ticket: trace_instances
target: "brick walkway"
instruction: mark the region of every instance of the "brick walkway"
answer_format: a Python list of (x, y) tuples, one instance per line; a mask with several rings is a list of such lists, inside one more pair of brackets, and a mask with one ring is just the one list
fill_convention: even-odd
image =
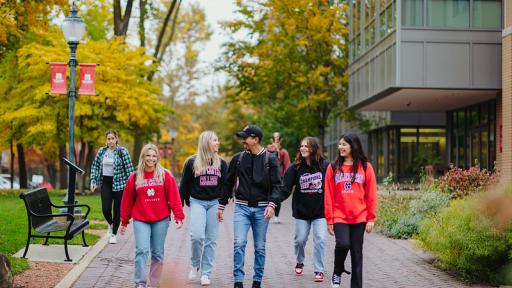
[[(470, 287), (430, 265), (432, 258), (414, 247), (409, 240), (392, 240), (377, 234), (367, 234), (365, 238), (364, 251), (364, 287), (430, 287)], [(312, 236), (308, 242), (304, 274), (301, 278), (294, 275), (295, 258), (293, 251), (293, 219), (291, 215), (291, 201), (287, 200), (283, 206), (279, 224), (270, 224), (267, 239), (267, 254), (263, 287), (274, 288), (294, 287), (299, 288), (330, 287), (328, 280), (332, 273), (333, 261), (334, 238), (329, 236), (325, 260), (326, 272), (326, 281), (322, 283), (313, 283), (312, 244)], [(109, 245), (98, 255), (75, 283), (74, 288), (105, 287), (133, 287), (133, 269), (134, 239), (129, 228), (128, 236), (118, 237), (119, 244)], [(164, 273), (161, 287), (201, 287), (198, 280), (191, 282), (186, 281), (188, 272), (190, 249), (187, 220), (183, 229), (177, 230), (171, 225), (166, 243), (166, 255)], [(212, 277), (212, 287), (232, 287), (232, 245), (233, 233), (232, 226), (233, 204), (229, 204), (224, 214), (226, 219), (219, 228), (216, 259)], [(246, 251), (246, 287), (251, 285), (253, 254), (252, 244), (250, 235)], [(344, 274), (342, 280), (342, 287), (350, 287), (348, 275)], [(184, 212), (188, 215), (188, 209)]]

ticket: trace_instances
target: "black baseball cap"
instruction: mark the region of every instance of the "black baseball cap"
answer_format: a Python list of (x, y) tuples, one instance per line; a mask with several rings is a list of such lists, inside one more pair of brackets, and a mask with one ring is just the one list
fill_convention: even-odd
[(249, 137), (257, 137), (261, 140), (263, 138), (263, 134), (261, 129), (257, 126), (255, 125), (248, 125), (241, 131), (236, 133), (236, 136), (240, 138), (245, 139)]

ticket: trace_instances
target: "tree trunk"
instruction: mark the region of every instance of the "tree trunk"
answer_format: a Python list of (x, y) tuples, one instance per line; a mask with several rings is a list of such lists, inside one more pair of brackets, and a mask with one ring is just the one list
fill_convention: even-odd
[(145, 47), (145, 26), (144, 26), (146, 18), (147, 12), (147, 0), (140, 0), (139, 4), (140, 8), (139, 27), (139, 33), (140, 43), (140, 47)]
[(128, 28), (133, 4), (133, 0), (127, 0), (124, 16), (122, 15), (122, 11), (121, 0), (114, 0), (113, 6), (114, 10), (113, 12), (114, 16), (114, 35), (117, 36), (126, 36), (126, 35)]
[(88, 143), (87, 146), (88, 147), (86, 157), (85, 166), (86, 176), (85, 174), (83, 178), (87, 186), (90, 183), (91, 167), (95, 156), (94, 143)]
[[(172, 14), (175, 9), (177, 2), (177, 0), (173, 0), (164, 20), (164, 22), (160, 31), (155, 48), (154, 55), (153, 53), (154, 59), (159, 59), (159, 56), (161, 52), (160, 49), (162, 47), (162, 43), (164, 39), (165, 33), (170, 21), (171, 17)], [(147, 79), (151, 82), (153, 78), (155, 73), (154, 71), (151, 71), (148, 76)], [(153, 60), (153, 63), (155, 63), (155, 60)]]
[(46, 168), (48, 176), (49, 177), (48, 181), (53, 187), (57, 187), (57, 180), (58, 176), (57, 172), (58, 172), (56, 167), (54, 163), (49, 160), (47, 160)]
[(58, 188), (61, 189), (66, 189), (67, 187), (67, 167), (62, 160), (62, 158), (66, 158), (67, 157), (66, 152), (66, 148), (65, 144), (61, 143), (60, 145), (59, 143), (59, 155), (58, 159), (59, 167), (59, 183)]
[(141, 131), (138, 129), (135, 130), (134, 141), (134, 145), (132, 155), (132, 162), (136, 165), (137, 165), (140, 153), (142, 149), (143, 143), (143, 137)]
[(24, 155), (24, 151), (23, 144), (19, 143), (15, 146), (17, 147), (18, 157), (19, 178), (20, 184), (20, 188), (24, 189), (28, 188), (28, 184), (27, 175), (26, 165)]
[[(87, 151), (88, 148), (86, 143), (83, 141), (81, 141), (81, 145), (78, 160), (77, 162), (79, 167), (85, 170), (85, 166), (86, 159), (85, 159)], [(78, 186), (79, 194), (84, 195), (85, 195), (85, 175), (81, 175), (77, 172), (78, 182), (77, 180)]]

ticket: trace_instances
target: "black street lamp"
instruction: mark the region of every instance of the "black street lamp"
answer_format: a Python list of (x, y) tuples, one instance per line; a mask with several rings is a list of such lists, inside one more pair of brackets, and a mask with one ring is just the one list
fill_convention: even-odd
[[(74, 165), (75, 161), (74, 130), (75, 110), (76, 86), (75, 82), (76, 78), (76, 68), (77, 64), (76, 57), (76, 52), (79, 42), (85, 34), (85, 25), (83, 20), (78, 15), (75, 3), (74, 1), (71, 7), (70, 16), (66, 17), (62, 25), (62, 30), (69, 46), (70, 50), (70, 58), (69, 62), (70, 72), (70, 83), (68, 95), (69, 100), (68, 121), (69, 128), (68, 133), (68, 161), (65, 162), (69, 169), (68, 178), (68, 190), (64, 202), (66, 204), (71, 205), (75, 204), (74, 196), (75, 188), (75, 175), (77, 171), (80, 173), (81, 169)], [(74, 211), (70, 206), (67, 211), (73, 215)]]
[(72, 3), (71, 10), (71, 15), (65, 18), (62, 27), (63, 32), (70, 49), (70, 58), (69, 62), (70, 72), (70, 85), (68, 94), (69, 100), (69, 109), (68, 113), (69, 117), (68, 143), (68, 158), (71, 163), (75, 163), (74, 134), (74, 121), (75, 117), (74, 112), (75, 108), (76, 86), (75, 82), (76, 76), (76, 68), (77, 64), (76, 57), (76, 52), (79, 42), (85, 34), (85, 25), (83, 20), (78, 16), (75, 2)]

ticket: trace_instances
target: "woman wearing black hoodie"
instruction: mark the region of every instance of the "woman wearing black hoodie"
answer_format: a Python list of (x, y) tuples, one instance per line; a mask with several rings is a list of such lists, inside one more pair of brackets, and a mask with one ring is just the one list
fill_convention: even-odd
[(325, 172), (328, 162), (321, 156), (318, 139), (313, 137), (305, 137), (302, 141), (294, 163), (289, 167), (284, 176), (283, 200), (289, 197), (294, 190), (292, 209), (295, 220), (295, 225), (294, 248), (297, 261), (295, 272), (297, 276), (302, 275), (303, 271), (305, 254), (304, 251), (305, 247), (311, 227), (313, 228), (314, 254), (314, 270), (315, 274), (314, 279), (315, 282), (322, 282), (324, 278), (324, 256), (327, 227), (324, 212), (324, 182)]

